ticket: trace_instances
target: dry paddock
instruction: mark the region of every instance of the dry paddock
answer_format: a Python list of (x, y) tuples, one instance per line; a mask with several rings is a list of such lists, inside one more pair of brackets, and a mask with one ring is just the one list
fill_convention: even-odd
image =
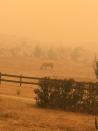
[[(24, 85), (24, 87), (20, 89), (20, 87), (8, 84), (2, 84), (0, 87), (0, 131), (97, 131), (95, 130), (94, 121), (94, 116), (88, 115), (89, 114), (84, 114), (69, 112), (57, 110), (47, 109), (42, 109), (37, 107), (35, 103), (34, 98), (33, 88), (29, 87), (27, 89)], [(21, 90), (21, 92), (20, 96), (17, 96), (17, 90)]]

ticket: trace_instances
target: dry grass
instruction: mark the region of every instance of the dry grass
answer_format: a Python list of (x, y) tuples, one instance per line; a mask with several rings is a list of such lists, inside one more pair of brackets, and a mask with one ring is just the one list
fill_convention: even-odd
[[(41, 109), (35, 106), (34, 99), (33, 99), (35, 96), (33, 92), (32, 86), (28, 87), (25, 85), (21, 88), (20, 89), (19, 85), (9, 84), (1, 84), (0, 87), (0, 131), (97, 131), (95, 130), (94, 121), (94, 116), (80, 114), (78, 113), (67, 112), (54, 110), (46, 109)], [(40, 68), (41, 64), (47, 60), (37, 60), (29, 58), (17, 58), (19, 59), (11, 58), (0, 58), (0, 71), (7, 73), (17, 74), (21, 74), (35, 76), (52, 76), (59, 77), (64, 76), (62, 77), (72, 76), (76, 77), (79, 76), (84, 79), (87, 77), (87, 79), (91, 79), (92, 77), (94, 80), (94, 75), (92, 70), (90, 66), (90, 68), (88, 68), (84, 65), (73, 65), (75, 64), (69, 62), (69, 64), (64, 61), (55, 61), (55, 69), (52, 71), (41, 71)], [(89, 75), (90, 71), (91, 73), (91, 78)]]
[[(48, 76), (60, 78), (68, 78), (72, 77), (79, 80), (95, 80), (95, 75), (92, 67), (93, 63), (94, 62), (88, 63), (90, 64), (81, 63), (77, 63), (72, 61), (68, 61), (67, 59), (67, 62), (65, 58), (65, 60), (55, 60), (55, 61), (44, 59), (39, 59), (24, 57), (15, 57), (17, 58), (11, 57), (12, 58), (8, 57), (9, 58), (5, 57), (0, 57), (0, 71), (7, 73), (28, 75), (31, 76)], [(54, 63), (54, 69), (52, 70), (48, 70), (46, 71), (40, 70), (41, 65), (45, 62), (48, 62), (51, 61)]]
[(5, 95), (0, 95), (0, 131), (14, 131), (12, 130), (19, 131), (96, 131), (94, 125), (94, 117), (89, 115), (85, 115), (77, 113), (68, 112), (53, 110), (47, 109), (43, 109), (36, 107), (33, 101), (33, 99), (29, 101), (29, 98), (27, 101), (26, 98), (22, 99), (21, 97), (13, 97)]

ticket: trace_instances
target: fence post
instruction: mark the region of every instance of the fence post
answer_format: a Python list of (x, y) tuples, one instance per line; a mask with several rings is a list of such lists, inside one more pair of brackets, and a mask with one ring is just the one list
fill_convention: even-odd
[(22, 75), (20, 75), (20, 88), (22, 85)]
[(1, 83), (1, 77), (2, 75), (0, 71), (0, 73), (0, 85)]

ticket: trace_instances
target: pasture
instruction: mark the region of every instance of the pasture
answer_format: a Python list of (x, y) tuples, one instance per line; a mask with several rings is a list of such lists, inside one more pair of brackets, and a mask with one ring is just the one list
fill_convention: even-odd
[(76, 113), (70, 112), (66, 112), (57, 110), (43, 109), (37, 107), (32, 99), (33, 98), (27, 98), (19, 97), (15, 96), (3, 95), (0, 94), (0, 130), (3, 131), (41, 131), (97, 131), (95, 130), (94, 121), (94, 116), (89, 115), (85, 114)]
[[(59, 110), (45, 109), (37, 107), (34, 100), (35, 96), (34, 90), (36, 87), (36, 85), (22, 85), (22, 87), (19, 86), (19, 84), (4, 83), (0, 85), (0, 130), (3, 131), (14, 131), (12, 130), (19, 131), (96, 131), (95, 129), (94, 120), (94, 116), (92, 115), (77, 113), (61, 111)], [(54, 64), (54, 69), (52, 70), (40, 70), (41, 64), (47, 61), (45, 60), (26, 58), (0, 58), (0, 71), (5, 73), (14, 74), (21, 74), (29, 76), (35, 76), (39, 77), (48, 76), (55, 78), (74, 78), (80, 81), (96, 81), (91, 65), (90, 64), (88, 69), (88, 65), (82, 64), (82, 65), (70, 62), (69, 63), (64, 61), (52, 61)], [(18, 92), (20, 92), (20, 95), (18, 95)]]

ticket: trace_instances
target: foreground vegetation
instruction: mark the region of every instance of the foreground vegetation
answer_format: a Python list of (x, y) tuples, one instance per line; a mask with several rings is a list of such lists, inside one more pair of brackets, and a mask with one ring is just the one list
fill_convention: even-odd
[(88, 82), (77, 82), (72, 79), (66, 80), (68, 79), (63, 80), (59, 80), (55, 79), (46, 78), (41, 81), (40, 81), (39, 85), (39, 89), (35, 89), (35, 93), (37, 94), (37, 99), (36, 97), (37, 103), (38, 105), (42, 107), (55, 108), (63, 109), (66, 110), (71, 111), (82, 112), (94, 114), (98, 114), (98, 83)]
[(14, 97), (7, 95), (0, 95), (0, 130), (3, 131), (41, 131), (96, 131), (95, 129), (94, 120), (94, 116), (90, 115), (85, 115), (78, 113), (67, 112), (63, 111), (47, 109), (42, 109), (35, 106), (35, 102), (34, 104), (30, 99), (30, 101), (25, 99), (21, 99), (21, 95), (20, 97)]

